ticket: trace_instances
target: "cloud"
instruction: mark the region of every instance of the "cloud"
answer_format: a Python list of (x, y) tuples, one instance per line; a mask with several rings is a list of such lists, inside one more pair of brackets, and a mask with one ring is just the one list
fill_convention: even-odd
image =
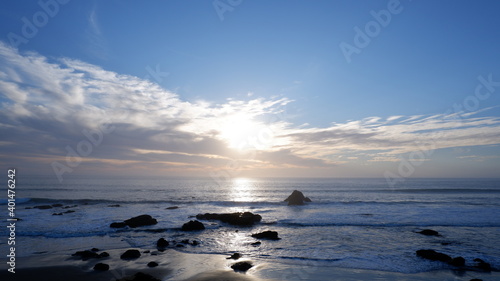
[(0, 150), (2, 162), (20, 165), (30, 172), (52, 172), (51, 162), (66, 163), (68, 151), (82, 149), (82, 141), (89, 141), (88, 135), (94, 133), (93, 138), (100, 138), (95, 132), (107, 126), (112, 127), (81, 161), (78, 171), (113, 171), (125, 173), (132, 171), (153, 171), (161, 175), (170, 172), (174, 175), (187, 171), (205, 176), (209, 170), (219, 170), (236, 165), (241, 170), (290, 169), (334, 169), (344, 164), (363, 161), (372, 163), (397, 161), (398, 155), (427, 148), (434, 149), (494, 145), (500, 143), (500, 118), (484, 116), (488, 109), (475, 112), (408, 116), (370, 117), (338, 123), (322, 128), (304, 124), (296, 127), (285, 109), (292, 100), (284, 97), (258, 98), (245, 101), (230, 99), (223, 103), (213, 103), (209, 101), (188, 101), (150, 81), (105, 70), (98, 66), (68, 58), (49, 59), (34, 52), (22, 53), (0, 42)]

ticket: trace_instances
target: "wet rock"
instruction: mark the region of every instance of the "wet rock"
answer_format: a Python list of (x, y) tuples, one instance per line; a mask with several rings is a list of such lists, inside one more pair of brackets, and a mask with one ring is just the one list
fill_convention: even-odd
[(171, 210), (180, 208), (177, 206), (169, 206), (171, 207), (167, 207), (166, 210)]
[(81, 260), (85, 261), (92, 258), (100, 258), (99, 254), (90, 250), (87, 250), (83, 251), (78, 251), (71, 255), (77, 258), (78, 256)]
[(110, 204), (112, 205), (108, 205), (108, 207), (121, 207), (121, 205), (119, 204)]
[(153, 261), (150, 262), (146, 265), (149, 267), (157, 267), (158, 265), (159, 264)]
[(477, 263), (476, 264), (474, 267), (487, 272), (491, 271), (491, 265), (483, 260), (478, 258), (474, 259), (475, 260), (473, 261)]
[(465, 265), (465, 259), (462, 257), (455, 257), (457, 258), (453, 258), (449, 263), (451, 265), (457, 267), (464, 267)]
[(123, 228), (127, 226), (127, 224), (123, 222), (113, 222), (115, 223), (111, 223), (110, 226), (112, 228)]
[(130, 259), (135, 259), (140, 257), (141, 255), (139, 251), (140, 250), (133, 249), (129, 249), (120, 256), (120, 258), (125, 260)]
[(101, 252), (103, 253), (99, 254), (99, 258), (103, 258), (111, 256), (108, 254), (110, 253), (105, 252)]
[(437, 252), (433, 250), (419, 250), (417, 251), (416, 252), (417, 256), (427, 259), (435, 261), (440, 261), (448, 263), (451, 262), (452, 258), (449, 256), (445, 254)]
[(180, 243), (185, 244), (190, 244), (190, 243), (189, 239), (185, 239), (180, 242)]
[(159, 250), (164, 249), (169, 246), (169, 242), (163, 238), (160, 238), (157, 242), (157, 247)]
[(236, 260), (240, 258), (242, 255), (238, 253), (234, 253), (229, 257), (225, 259), (232, 259)]
[(260, 215), (249, 212), (239, 212), (235, 213), (220, 213), (222, 214), (212, 213), (198, 214), (195, 218), (202, 220), (218, 220), (232, 225), (245, 226), (250, 226), (256, 223), (261, 221), (262, 217)]
[(250, 244), (255, 247), (262, 245), (261, 244), (261, 243), (262, 242), (258, 241)]
[(96, 271), (108, 271), (109, 269), (109, 265), (107, 264), (102, 263), (98, 263), (92, 268)]
[(425, 229), (423, 230), (416, 233), (419, 233), (423, 235), (430, 236), (441, 236), (437, 231), (430, 229)]
[(470, 279), (470, 281), (484, 281), (481, 279)]
[(294, 190), (291, 195), (287, 197), (287, 198), (283, 201), (288, 202), (289, 207), (291, 205), (304, 205), (304, 202), (311, 202), (311, 200), (307, 197), (305, 197), (301, 191), (295, 190)]
[(96, 252), (100, 251), (99, 250), (98, 248), (93, 248), (89, 251)]
[(181, 247), (185, 247), (185, 245), (181, 244), (176, 244), (176, 247), (181, 248)]
[(51, 215), (56, 216), (60, 216), (64, 214), (62, 213), (54, 213)]
[(238, 262), (232, 265), (231, 264), (231, 268), (235, 271), (245, 272), (253, 266), (250, 262), (244, 261), (242, 262)]
[(200, 222), (196, 220), (191, 220), (183, 225), (182, 228), (183, 231), (193, 231), (204, 230), (205, 228), (205, 226)]
[(199, 242), (195, 240), (194, 239), (191, 243), (192, 246), (196, 246), (199, 245)]
[(50, 206), (55, 207), (61, 207), (64, 205), (62, 204), (53, 204)]
[(126, 277), (118, 280), (116, 281), (162, 281), (148, 274), (140, 272), (139, 272), (135, 274), (136, 275)]
[(153, 225), (157, 224), (157, 220), (153, 218), (149, 215), (141, 215), (136, 217), (134, 217), (126, 220), (123, 222), (129, 226), (129, 227), (134, 228), (142, 226)]
[(68, 210), (68, 211), (63, 212), (63, 214), (73, 213), (76, 211), (72, 210)]
[(251, 236), (258, 239), (262, 239), (277, 240), (282, 239), (278, 237), (278, 232), (274, 231), (268, 231), (270, 230), (259, 233), (253, 234)]

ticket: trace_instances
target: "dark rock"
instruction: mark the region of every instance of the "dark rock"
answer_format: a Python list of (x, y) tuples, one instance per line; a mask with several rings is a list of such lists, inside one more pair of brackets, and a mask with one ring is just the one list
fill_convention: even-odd
[(232, 259), (236, 260), (240, 258), (242, 255), (238, 253), (234, 253), (229, 257), (225, 259)]
[(470, 279), (470, 281), (484, 281), (481, 279)]
[(290, 196), (288, 196), (288, 198), (283, 201), (288, 202), (288, 205), (304, 205), (304, 202), (311, 202), (311, 200), (307, 197), (304, 196), (303, 193), (297, 190), (294, 190)]
[(93, 252), (97, 252), (100, 250), (97, 248), (92, 248), (91, 251)]
[(449, 256), (445, 254), (437, 252), (433, 250), (419, 250), (417, 251), (416, 252), (417, 256), (427, 259), (435, 261), (440, 261), (448, 263), (451, 262), (452, 258)]
[(60, 204), (53, 204), (50, 206), (55, 207), (61, 207), (64, 205)]
[(127, 226), (127, 224), (123, 222), (113, 222), (115, 223), (111, 223), (110, 226), (112, 228), (123, 228)]
[(100, 256), (95, 252), (88, 250), (84, 250), (86, 251), (78, 251), (71, 255), (77, 257), (78, 257), (84, 261), (85, 261), (92, 258), (100, 258)]
[(477, 258), (473, 260), (477, 263), (474, 267), (488, 272), (491, 271), (491, 265), (483, 260), (478, 258)]
[(78, 206), (79, 205), (73, 205), (69, 206), (64, 206), (63, 209), (74, 208)]
[(150, 253), (152, 251), (148, 250), (144, 250), (146, 251), (143, 251), (143, 253)]
[(189, 240), (187, 239), (182, 240), (180, 243), (185, 244), (190, 244)]
[(167, 207), (166, 210), (171, 210), (180, 208), (177, 206), (169, 206), (171, 207)]
[(464, 267), (465, 265), (465, 259), (462, 257), (455, 257), (457, 258), (453, 258), (449, 263), (451, 265), (457, 267)]
[(437, 231), (429, 229), (425, 229), (423, 230), (416, 233), (419, 233), (423, 235), (430, 236), (441, 236)]
[(65, 214), (72, 213), (76, 212), (73, 210), (70, 210), (63, 212)]
[(238, 271), (245, 272), (253, 266), (250, 262), (242, 261), (244, 262), (238, 262), (232, 265), (231, 264), (231, 268), (235, 271)]
[(183, 225), (182, 228), (183, 231), (191, 231), (204, 230), (205, 228), (205, 226), (200, 222), (196, 220), (191, 220)]
[(159, 249), (163, 249), (169, 246), (169, 242), (163, 238), (160, 238), (157, 242), (157, 248)]
[(232, 225), (245, 226), (250, 226), (256, 223), (261, 221), (262, 217), (260, 215), (249, 212), (238, 212), (236, 213), (224, 213), (220, 214), (212, 213), (199, 214), (195, 217), (198, 219), (205, 220), (218, 220)]
[(149, 215), (141, 215), (136, 217), (134, 217), (126, 220), (123, 222), (129, 226), (129, 227), (134, 228), (142, 226), (153, 225), (157, 224), (157, 220), (153, 218)]
[(282, 239), (278, 237), (278, 232), (274, 231), (268, 231), (270, 230), (262, 232), (261, 233), (253, 234), (251, 236), (258, 239), (264, 239), (277, 240)]
[(108, 207), (121, 207), (121, 205), (117, 204), (110, 204), (112, 205), (108, 205)]
[(64, 214), (62, 213), (54, 213), (51, 215), (56, 216), (60, 216)]
[(102, 258), (109, 257), (110, 256), (109, 253), (105, 252), (103, 252), (99, 254), (99, 257)]
[(251, 243), (251, 245), (256, 247), (261, 245), (261, 242), (260, 241), (256, 241), (258, 242)]
[(199, 242), (195, 240), (194, 239), (191, 243), (192, 246), (196, 246), (199, 245)]
[(25, 207), (25, 209), (32, 209), (32, 207)]
[(185, 247), (185, 245), (181, 244), (176, 244), (176, 247), (180, 248), (181, 247)]
[(54, 208), (50, 205), (41, 205), (39, 206), (35, 206), (32, 208), (43, 209), (50, 209)]
[(139, 272), (134, 275), (135, 276), (130, 276), (117, 280), (118, 281), (162, 281), (148, 274), (142, 273), (143, 272)]
[(140, 250), (133, 249), (129, 249), (120, 256), (121, 259), (135, 259), (140, 257), (141, 255), (139, 251)]
[(158, 263), (157, 263), (153, 261), (150, 262), (146, 265), (149, 267), (154, 267), (158, 266)]
[(96, 271), (108, 271), (109, 269), (109, 265), (107, 264), (102, 263), (98, 263), (92, 268)]

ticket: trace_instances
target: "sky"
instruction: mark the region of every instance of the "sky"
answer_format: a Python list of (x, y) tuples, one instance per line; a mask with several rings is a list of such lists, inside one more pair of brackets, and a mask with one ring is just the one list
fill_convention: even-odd
[(0, 157), (3, 168), (14, 167), (24, 174), (53, 176), (61, 181), (70, 176), (197, 176), (223, 180), (238, 177), (367, 177), (386, 178), (391, 185), (413, 177), (500, 177), (500, 54), (500, 1), (426, 1), (422, 0), (338, 1), (247, 0), (171, 1), (121, 1), (43, 0), (38, 1), (4, 1), (0, 14)]

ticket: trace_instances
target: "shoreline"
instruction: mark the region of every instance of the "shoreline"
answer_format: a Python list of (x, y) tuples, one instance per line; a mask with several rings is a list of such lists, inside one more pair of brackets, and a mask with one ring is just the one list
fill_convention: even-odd
[[(0, 272), (0, 279), (5, 280), (27, 281), (38, 280), (65, 281), (69, 280), (76, 281), (94, 280), (99, 281), (127, 280), (138, 272), (146, 273), (160, 280), (176, 280), (197, 281), (220, 280), (262, 281), (309, 280), (407, 280), (415, 281), (434, 280), (470, 280), (475, 278), (485, 280), (500, 280), (500, 272), (486, 272), (439, 270), (417, 273), (403, 273), (361, 269), (356, 269), (333, 267), (322, 267), (306, 265), (293, 265), (265, 259), (251, 259), (244, 256), (238, 260), (228, 259), (228, 256), (217, 254), (202, 254), (184, 253), (171, 248), (161, 252), (154, 249), (122, 248), (118, 249), (104, 250), (110, 255), (106, 258), (82, 260), (71, 256), (72, 252), (66, 255), (44, 254), (18, 258), (16, 266), (16, 273), (9, 273), (6, 268)], [(254, 265), (246, 273), (236, 272), (229, 266), (239, 261), (249, 261)], [(120, 255), (129, 249), (138, 249), (142, 255), (138, 258), (127, 260), (120, 259)], [(98, 263), (104, 263), (109, 265), (109, 271), (96, 271), (92, 268)], [(147, 264), (153, 261), (158, 263), (158, 267), (148, 267)]]

